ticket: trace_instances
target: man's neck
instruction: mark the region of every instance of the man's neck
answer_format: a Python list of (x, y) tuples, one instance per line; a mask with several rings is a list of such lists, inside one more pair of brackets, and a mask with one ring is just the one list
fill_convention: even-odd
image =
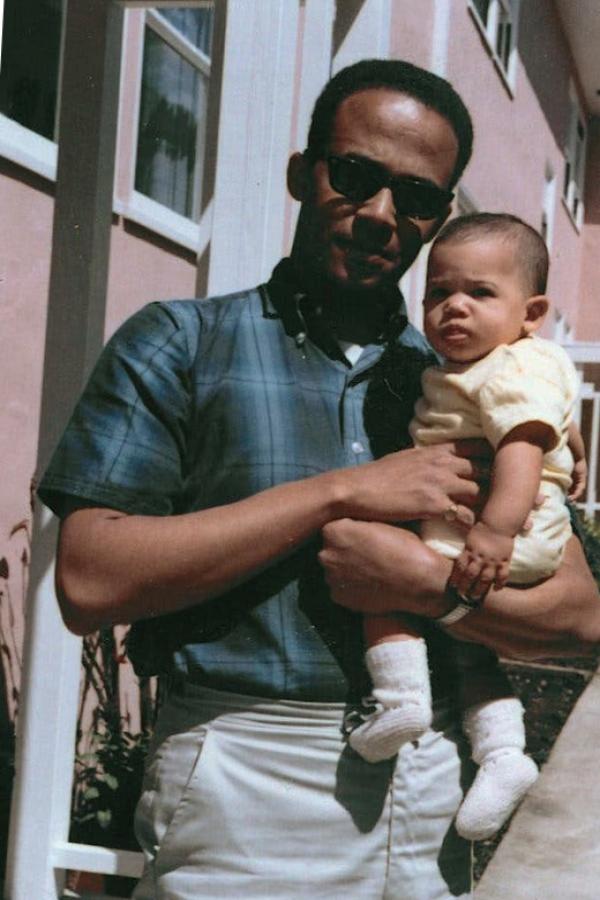
[(295, 268), (299, 286), (305, 291), (315, 306), (319, 307), (323, 321), (337, 339), (363, 345), (380, 341), (388, 326), (391, 316), (398, 311), (400, 296), (395, 286), (390, 286), (379, 291), (350, 291), (322, 278), (317, 277), (306, 269), (301, 272)]

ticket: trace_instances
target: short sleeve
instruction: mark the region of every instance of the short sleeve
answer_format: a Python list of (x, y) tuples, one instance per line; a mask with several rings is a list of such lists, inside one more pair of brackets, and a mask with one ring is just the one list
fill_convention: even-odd
[(183, 485), (191, 393), (190, 363), (191, 355), (189, 330), (180, 324), (174, 311), (175, 304), (154, 303), (147, 306), (128, 320), (107, 344), (78, 403), (40, 484), (38, 492), (43, 502), (61, 518), (76, 507), (95, 505), (115, 508), (129, 513), (167, 515), (174, 512)]
[(502, 348), (492, 373), (481, 389), (479, 396), (483, 434), (495, 449), (515, 427), (528, 422), (539, 421), (549, 426), (555, 434), (554, 447), (558, 444), (570, 420), (577, 393), (577, 377), (573, 366), (564, 351), (549, 342), (536, 338), (523, 340), (512, 346)]

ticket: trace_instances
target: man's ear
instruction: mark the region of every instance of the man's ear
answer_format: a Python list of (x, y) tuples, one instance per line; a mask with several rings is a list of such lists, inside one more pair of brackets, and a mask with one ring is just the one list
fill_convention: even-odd
[(549, 299), (544, 295), (536, 295), (529, 298), (526, 302), (526, 306), (525, 317), (522, 328), (523, 335), (531, 334), (538, 330), (543, 323), (549, 308)]
[(287, 185), (289, 192), (294, 199), (300, 202), (304, 202), (308, 198), (312, 183), (311, 172), (311, 167), (305, 155), (299, 152), (294, 152), (289, 160), (287, 171)]
[(436, 219), (425, 233), (423, 237), (423, 243), (428, 243), (436, 236), (449, 217), (452, 211), (452, 206), (449, 204), (444, 213), (442, 214)]

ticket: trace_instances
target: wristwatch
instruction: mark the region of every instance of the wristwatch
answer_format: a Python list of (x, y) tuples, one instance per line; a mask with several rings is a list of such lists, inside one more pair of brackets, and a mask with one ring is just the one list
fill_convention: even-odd
[(474, 599), (462, 594), (452, 585), (446, 584), (444, 595), (446, 599), (453, 602), (454, 604), (448, 612), (432, 620), (436, 624), (443, 627), (453, 625), (469, 613), (480, 608), (484, 599)]

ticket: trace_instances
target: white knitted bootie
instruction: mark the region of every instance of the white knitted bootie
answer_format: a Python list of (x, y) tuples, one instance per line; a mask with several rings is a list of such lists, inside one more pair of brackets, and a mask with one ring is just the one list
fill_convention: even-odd
[(463, 728), (471, 743), (473, 760), (480, 766), (475, 779), (465, 798), (456, 818), (456, 828), (459, 834), (469, 840), (484, 840), (496, 833), (507, 820), (536, 780), (539, 774), (534, 761), (524, 754), (525, 736), (523, 721), (523, 708), (518, 698), (511, 697), (482, 703), (468, 709), (463, 717)]
[(385, 642), (375, 645), (367, 651), (366, 662), (373, 684), (373, 696), (382, 708), (373, 713), (360, 725), (350, 733), (348, 740), (353, 749), (368, 762), (377, 762), (394, 756), (405, 742), (414, 740), (423, 734), (431, 724), (432, 717), (430, 684), (425, 641), (421, 638)]

